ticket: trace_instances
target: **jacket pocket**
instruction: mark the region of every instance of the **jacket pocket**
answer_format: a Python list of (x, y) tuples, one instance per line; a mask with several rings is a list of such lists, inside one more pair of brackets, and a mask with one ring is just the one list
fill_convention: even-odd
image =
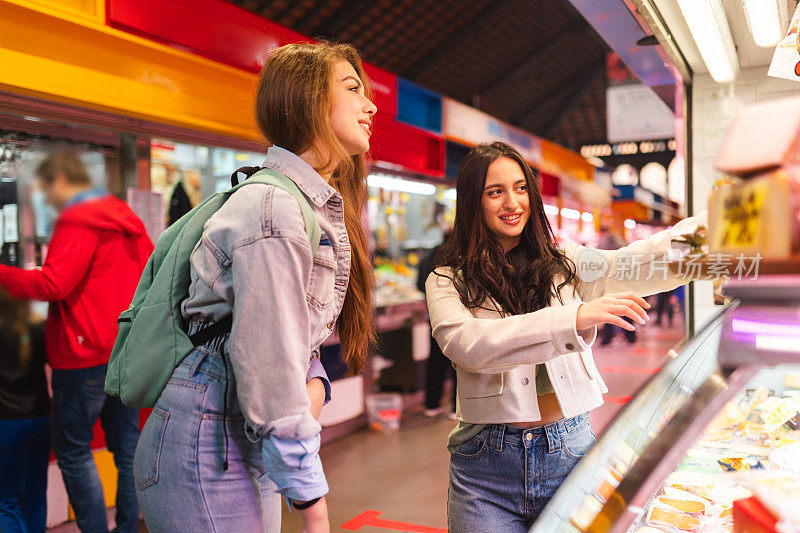
[(152, 412), (141, 434), (136, 450), (134, 461), (134, 477), (138, 489), (142, 490), (158, 482), (160, 461), (164, 437), (169, 416), (169, 412), (156, 407)]
[(500, 373), (494, 374), (479, 374), (460, 371), (457, 377), (457, 384), (459, 396), (465, 399), (475, 399), (493, 397), (502, 395), (504, 388), (504, 374)]
[(333, 249), (330, 245), (320, 245), (314, 257), (307, 294), (307, 299), (310, 304), (319, 309), (326, 309), (333, 303), (335, 292), (334, 288), (336, 261)]

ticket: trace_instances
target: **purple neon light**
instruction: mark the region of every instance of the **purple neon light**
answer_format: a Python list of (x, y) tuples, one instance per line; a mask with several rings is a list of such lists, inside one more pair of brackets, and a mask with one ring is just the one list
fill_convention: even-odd
[(800, 324), (792, 324), (768, 322), (750, 320), (738, 318), (731, 319), (731, 328), (736, 333), (740, 333), (758, 335), (770, 335), (783, 336), (800, 337)]

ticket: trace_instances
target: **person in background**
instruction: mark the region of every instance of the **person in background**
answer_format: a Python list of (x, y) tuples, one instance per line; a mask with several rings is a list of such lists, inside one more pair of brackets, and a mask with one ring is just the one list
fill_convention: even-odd
[(44, 330), (41, 324), (31, 325), (28, 303), (10, 297), (6, 291), (0, 288), (0, 473), (0, 530), (4, 533), (44, 533), (46, 525), (46, 499), (47, 477), (50, 449), (50, 399), (48, 393), (45, 372)]
[[(448, 376), (452, 378), (453, 384), (451, 399), (452, 412), (448, 414), (451, 419), (455, 419), (456, 399), (456, 372), (450, 360), (445, 357), (437, 342), (431, 333), (430, 340), (430, 349), (426, 369), (426, 390), (423, 414), (428, 417), (434, 417), (444, 413), (441, 405), (443, 385)], [(443, 244), (452, 235), (452, 229), (445, 233), (443, 243), (433, 249), (423, 258), (418, 267), (417, 287), (421, 292), (425, 293), (425, 282), (434, 269), (434, 259)]]
[(678, 303), (679, 309), (684, 310), (684, 287), (679, 287), (671, 291), (663, 292), (658, 294), (656, 306), (657, 313), (656, 318), (655, 325), (660, 326), (662, 325), (662, 318), (664, 313), (667, 313), (669, 326), (673, 325), (674, 307), (671, 300), (674, 296)]
[(121, 533), (136, 532), (139, 508), (133, 484), (133, 456), (139, 435), (138, 409), (127, 407), (117, 398), (107, 396), (104, 391), (106, 368), (117, 333), (117, 317), (129, 305), (141, 274), (153, 247), (142, 222), (125, 203), (92, 186), (88, 172), (77, 155), (71, 152), (57, 152), (45, 159), (38, 168), (36, 174), (48, 204), (59, 211), (46, 259), (40, 270), (25, 270), (0, 264), (0, 284), (12, 297), (50, 302), (46, 330), (47, 359), (52, 369), (53, 406), (52, 445), (79, 528), (85, 533), (108, 532), (105, 498), (91, 448), (94, 423), (100, 418), (108, 448), (113, 454), (118, 473), (116, 528)]
[[(618, 250), (626, 245), (625, 240), (621, 237), (608, 226), (603, 225), (600, 229), (600, 238), (597, 243), (596, 248), (600, 250)], [(620, 329), (625, 335), (626, 339), (629, 344), (635, 343), (636, 339), (636, 334), (635, 330), (626, 329), (610, 323), (605, 323), (602, 327), (601, 339), (600, 346), (605, 346), (610, 344), (616, 332)], [(633, 325), (633, 321), (629, 317), (622, 318)]]

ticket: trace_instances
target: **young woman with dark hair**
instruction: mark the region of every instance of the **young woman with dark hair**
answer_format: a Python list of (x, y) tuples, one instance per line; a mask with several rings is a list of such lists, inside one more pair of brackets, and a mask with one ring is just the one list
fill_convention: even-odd
[(287, 498), (303, 517), (303, 532), (329, 532), (325, 494), (329, 491), (318, 453), (321, 427), (316, 419), (326, 393), (313, 370), (319, 363), (319, 346), (337, 328), (344, 360), (352, 373), (362, 369), (372, 337), (371, 300), (372, 270), (360, 217), (366, 194), (366, 164), (374, 107), (360, 59), (352, 46), (324, 44), (291, 44), (273, 51), (262, 70), (256, 98), (256, 121), (271, 147), (262, 166), (280, 171), (292, 180), (308, 199), (323, 233), (315, 255), (312, 251), (298, 200), (275, 186), (256, 184), (238, 190), (208, 222), (191, 259), (191, 287), (182, 307), (191, 335), (232, 314), (232, 332), (192, 351), (174, 372), (146, 424), (135, 457), (135, 475), (138, 493), (148, 530), (154, 532), (280, 531), (280, 507), (276, 492)]
[[(449, 438), (451, 455), (448, 518), (450, 532), (526, 532), (565, 478), (596, 441), (589, 424), (588, 412), (602, 404), (606, 387), (593, 361), (591, 350), (598, 324), (611, 323), (628, 330), (635, 328), (623, 316), (644, 325), (649, 306), (642, 296), (676, 287), (687, 280), (655, 272), (654, 263), (666, 260), (672, 233), (665, 231), (616, 251), (593, 250), (571, 243), (557, 244), (546, 216), (536, 176), (518, 152), (502, 142), (476, 146), (461, 165), (457, 181), (457, 204), (454, 233), (442, 248), (436, 262), (438, 267), (427, 280), (426, 292), (433, 334), (446, 356), (452, 360), (458, 374), (457, 416), (460, 422)], [(617, 276), (618, 268), (632, 258), (638, 259), (638, 276)], [(687, 218), (674, 228), (679, 232), (702, 221)]]

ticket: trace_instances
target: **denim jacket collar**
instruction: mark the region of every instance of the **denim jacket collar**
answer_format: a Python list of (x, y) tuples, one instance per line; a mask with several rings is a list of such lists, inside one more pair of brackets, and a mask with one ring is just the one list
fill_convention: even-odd
[(317, 207), (321, 207), (333, 197), (339, 197), (339, 193), (322, 178), (311, 166), (294, 153), (277, 146), (271, 146), (268, 150), (266, 158), (261, 165), (266, 168), (270, 168), (281, 172), (294, 181), (298, 187)]

